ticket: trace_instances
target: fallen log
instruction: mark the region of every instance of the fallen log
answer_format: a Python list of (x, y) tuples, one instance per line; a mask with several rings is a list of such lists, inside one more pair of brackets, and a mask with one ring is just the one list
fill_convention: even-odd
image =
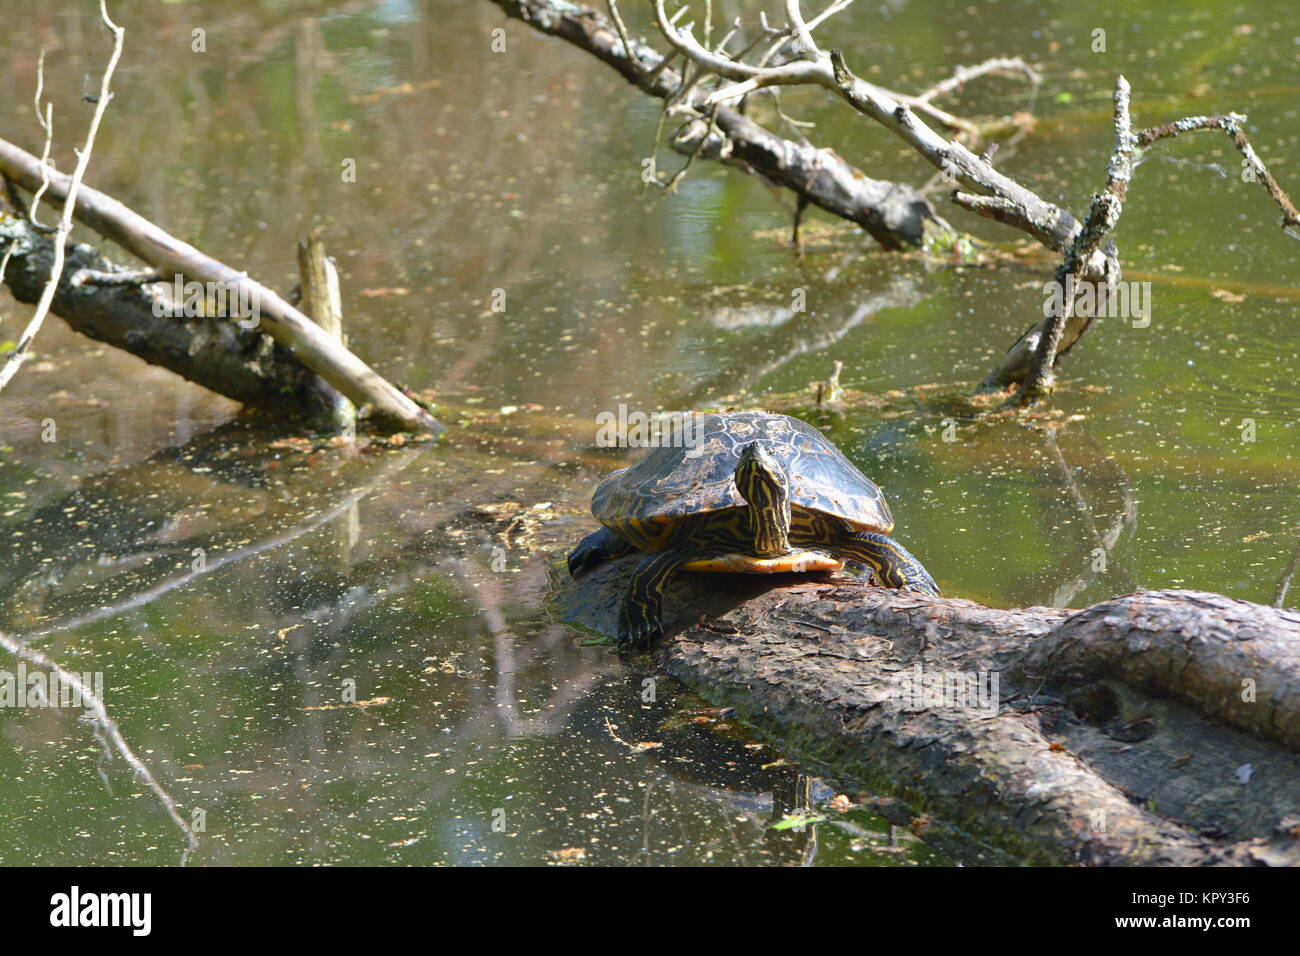
[[(154, 267), (166, 281), (175, 275), (204, 283), (216, 283), (256, 305), (258, 328), (290, 350), (298, 361), (358, 405), (370, 405), (375, 422), (383, 427), (440, 433), (445, 429), (429, 414), (289, 302), (243, 273), (213, 258), (167, 232), (108, 195), (83, 185), (78, 194), (74, 218)], [(39, 158), (0, 138), (0, 174), (32, 193), (42, 190), (44, 199), (60, 205), (67, 197), (73, 178), (42, 163)]]
[[(1300, 613), (1193, 591), (1144, 592), (1120, 597), (1080, 611), (1052, 608), (996, 609), (953, 598), (934, 599), (871, 587), (842, 577), (820, 579), (684, 574), (666, 602), (668, 637), (653, 651), (661, 667), (719, 705), (728, 705), (788, 753), (843, 782), (868, 789), (883, 816), (962, 862), (1113, 865), (1300, 865)], [(634, 558), (606, 564), (578, 583), (562, 582), (552, 610), (564, 622), (608, 636)]]
[[(329, 387), (294, 357), (290, 349), (255, 329), (202, 316), (156, 315), (152, 301), (138, 280), (130, 284), (79, 284), (78, 277), (91, 272), (103, 277), (122, 274), (118, 265), (85, 243), (67, 243), (67, 259), (50, 310), (78, 332), (171, 371), (210, 390), (248, 406), (312, 422), (329, 420), (332, 410)], [(36, 304), (49, 278), (54, 251), (53, 240), (37, 232), (26, 218), (0, 213), (0, 241), (6, 247), (15, 243), (3, 278), (15, 300)]]

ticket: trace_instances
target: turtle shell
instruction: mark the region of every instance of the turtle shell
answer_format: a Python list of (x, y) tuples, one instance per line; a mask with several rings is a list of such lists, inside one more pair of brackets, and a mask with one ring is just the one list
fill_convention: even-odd
[(742, 447), (760, 439), (770, 454), (784, 465), (789, 475), (791, 506), (840, 518), (857, 530), (890, 533), (894, 521), (880, 489), (843, 455), (824, 435), (808, 424), (786, 415), (748, 412), (688, 416), (682, 430), (688, 439), (679, 447), (654, 447), (637, 463), (608, 475), (597, 488), (592, 501), (592, 514), (615, 533), (634, 541), (661, 540), (676, 522), (728, 508), (748, 507), (733, 481)]

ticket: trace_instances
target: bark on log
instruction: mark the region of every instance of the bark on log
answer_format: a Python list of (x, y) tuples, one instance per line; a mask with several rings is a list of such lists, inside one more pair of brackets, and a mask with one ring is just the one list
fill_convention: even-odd
[[(879, 811), (964, 862), (1117, 865), (1300, 865), (1300, 614), (1192, 591), (1147, 592), (1121, 597), (1079, 612), (1052, 608), (997, 610), (954, 598), (931, 599), (836, 578), (819, 580), (684, 574), (667, 601), (669, 635), (654, 652), (662, 667), (717, 703), (731, 705), (763, 733), (812, 765), (878, 794)], [(608, 635), (634, 558), (608, 564), (577, 583), (561, 585), (554, 610), (566, 622)], [(908, 697), (920, 674), (927, 681), (998, 675), (995, 712)], [(1242, 698), (1246, 679), (1254, 681), (1254, 702)]]

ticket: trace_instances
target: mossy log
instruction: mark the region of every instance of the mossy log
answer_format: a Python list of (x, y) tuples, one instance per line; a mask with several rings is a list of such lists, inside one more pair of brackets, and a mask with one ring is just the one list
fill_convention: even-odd
[[(882, 815), (966, 863), (1129, 865), (1298, 865), (1300, 856), (1300, 614), (1196, 591), (1143, 592), (1109, 600), (1082, 611), (1051, 608), (997, 609), (954, 598), (937, 599), (871, 587), (842, 577), (817, 579), (684, 574), (667, 601), (668, 635), (653, 651), (660, 666), (718, 704), (732, 705), (762, 733), (823, 773), (871, 792)], [(561, 585), (553, 609), (563, 621), (608, 635), (635, 556), (601, 567), (580, 582)], [(963, 686), (993, 690), (989, 707), (948, 692)]]

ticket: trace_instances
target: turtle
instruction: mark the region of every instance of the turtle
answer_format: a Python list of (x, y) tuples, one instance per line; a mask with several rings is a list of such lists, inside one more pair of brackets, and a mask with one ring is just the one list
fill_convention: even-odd
[(569, 573), (576, 579), (605, 561), (640, 552), (645, 554), (633, 572), (617, 617), (618, 644), (644, 647), (663, 633), (662, 602), (668, 586), (680, 571), (780, 573), (834, 570), (851, 561), (867, 565), (879, 585), (937, 596), (941, 592), (928, 572), (902, 545), (888, 536), (895, 523), (882, 492), (816, 428), (788, 415), (759, 412), (730, 412), (714, 414), (690, 413), (680, 441), (653, 448), (635, 464), (607, 475), (595, 489), (591, 511), (604, 527), (584, 537), (568, 556)]

